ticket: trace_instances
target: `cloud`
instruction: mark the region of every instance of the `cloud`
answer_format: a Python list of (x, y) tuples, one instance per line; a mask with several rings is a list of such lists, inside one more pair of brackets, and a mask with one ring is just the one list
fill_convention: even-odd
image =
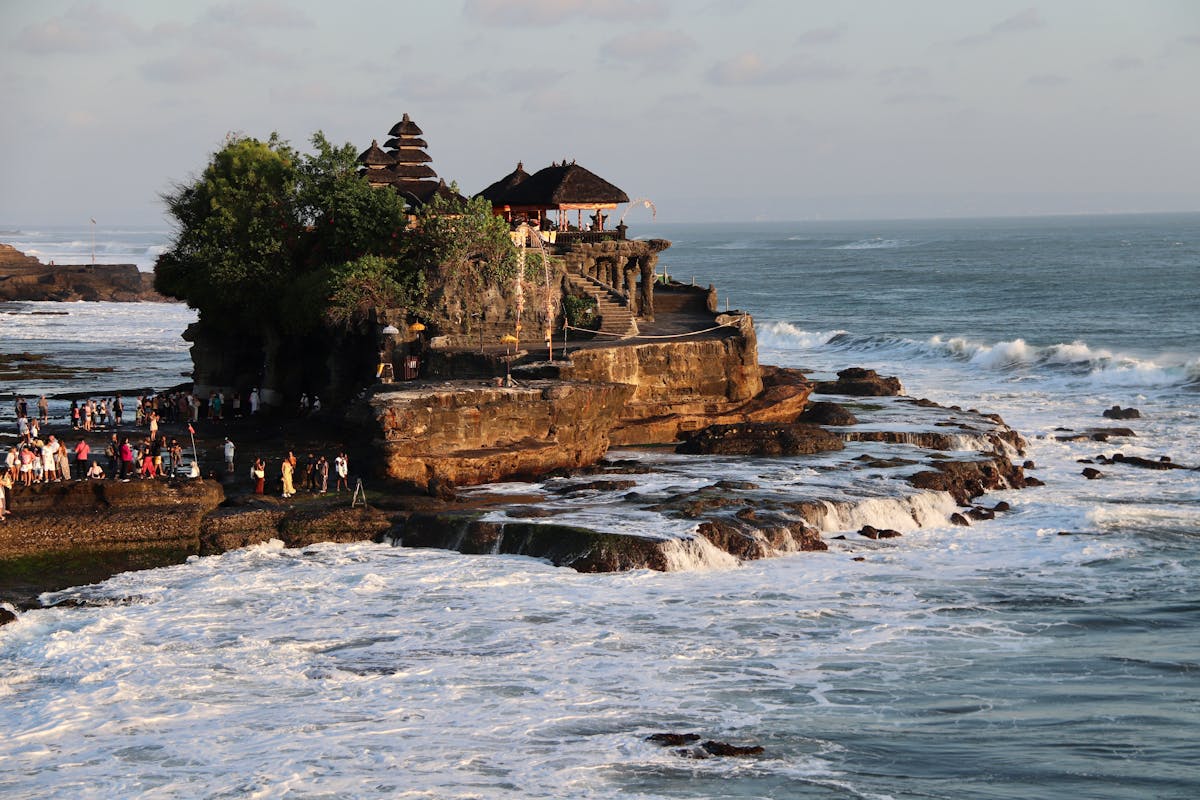
[(1044, 22), (1035, 8), (1028, 8), (992, 26), (991, 33), (996, 34), (1015, 33), (1033, 30), (1044, 26)]
[(810, 45), (822, 45), (836, 43), (844, 38), (847, 28), (844, 23), (836, 26), (810, 29), (800, 34), (796, 39), (796, 44), (801, 46)]
[(76, 4), (63, 15), (26, 26), (12, 41), (17, 50), (38, 54), (91, 53), (107, 50), (127, 42), (142, 43), (146, 41), (148, 32), (127, 15), (110, 11), (95, 4), (82, 5)]
[(220, 27), (242, 29), (249, 27), (261, 27), (271, 29), (288, 28), (293, 29), (314, 27), (314, 23), (308, 16), (296, 10), (294, 6), (273, 0), (257, 0), (253, 2), (233, 2), (209, 8), (201, 23), (215, 24)]
[(1105, 63), (1111, 69), (1117, 71), (1125, 71), (1139, 69), (1146, 65), (1144, 60), (1138, 57), (1122, 55), (1108, 59)]
[(463, 15), (483, 24), (518, 27), (559, 25), (577, 20), (598, 20), (630, 23), (665, 18), (669, 11), (663, 0), (466, 0), (463, 9)]
[(1020, 12), (992, 25), (987, 32), (973, 34), (959, 38), (951, 43), (959, 46), (970, 47), (987, 43), (1004, 36), (1023, 33), (1043, 27), (1045, 23), (1036, 9), (1028, 8)]
[(211, 53), (193, 49), (170, 56), (146, 62), (138, 69), (147, 80), (173, 84), (195, 83), (224, 72), (229, 64), (228, 60)]
[(1189, 35), (1185, 35), (1178, 38), (1182, 43), (1194, 46), (1200, 46), (1200, 34), (1193, 34)]
[(777, 64), (768, 64), (756, 52), (748, 51), (727, 60), (716, 63), (708, 71), (706, 76), (709, 82), (718, 86), (755, 86), (778, 85), (811, 80), (836, 80), (849, 76), (849, 71), (842, 67), (801, 56), (796, 56)]
[(877, 82), (881, 85), (887, 86), (896, 85), (908, 85), (928, 82), (930, 74), (927, 68), (912, 66), (900, 66), (881, 70), (877, 75)]
[(1063, 85), (1070, 82), (1066, 77), (1055, 74), (1037, 74), (1031, 76), (1026, 79), (1025, 84), (1029, 86), (1040, 87), (1054, 87)]
[(546, 88), (531, 93), (522, 104), (522, 111), (536, 113), (560, 113), (573, 110), (577, 101), (575, 94), (558, 89)]
[(404, 76), (402, 84), (389, 94), (394, 97), (402, 98), (405, 103), (417, 101), (431, 105), (455, 105), (487, 98), (490, 93), (484, 89), (487, 76), (482, 74), (469, 75), (458, 78), (451, 78), (441, 73), (409, 73)]
[(949, 105), (957, 102), (954, 97), (942, 93), (932, 92), (901, 92), (884, 97), (884, 102), (893, 105)]
[(685, 57), (697, 47), (696, 41), (679, 30), (640, 30), (606, 41), (600, 48), (601, 57), (612, 61), (639, 65), (647, 71), (660, 70), (668, 70), (676, 68)]

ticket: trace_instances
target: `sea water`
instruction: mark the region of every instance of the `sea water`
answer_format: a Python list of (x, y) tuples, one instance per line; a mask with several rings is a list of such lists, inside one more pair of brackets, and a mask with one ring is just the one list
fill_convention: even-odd
[[(991, 494), (1014, 511), (966, 529), (948, 526), (936, 505), (900, 538), (873, 542), (827, 530), (832, 550), (738, 564), (703, 551), (681, 552), (674, 572), (583, 575), (517, 556), (475, 556), (365, 544), (284, 549), (273, 543), (46, 596), (86, 599), (96, 607), (32, 610), (0, 630), (0, 797), (418, 797), (1193, 798), (1200, 795), (1194, 731), (1200, 730), (1200, 472), (1100, 465), (1104, 478), (1087, 481), (1078, 460), (1118, 452), (1200, 466), (1200, 215), (976, 221), (658, 226), (643, 233), (675, 240), (659, 264), (677, 279), (717, 285), (721, 303), (755, 314), (761, 360), (825, 375), (850, 365), (900, 376), (910, 394), (998, 413), (1027, 436), (1043, 487)], [(696, 760), (644, 740), (662, 730), (766, 748), (758, 758)], [(1064, 430), (1127, 425), (1138, 435), (1106, 441), (1063, 441)], [(712, 460), (713, 477), (766, 473), (765, 464)], [(1140, 408), (1139, 420), (1107, 421), (1100, 413), (1113, 404)], [(643, 535), (654, 519), (603, 520)], [(819, 477), (798, 458), (796, 486)]]

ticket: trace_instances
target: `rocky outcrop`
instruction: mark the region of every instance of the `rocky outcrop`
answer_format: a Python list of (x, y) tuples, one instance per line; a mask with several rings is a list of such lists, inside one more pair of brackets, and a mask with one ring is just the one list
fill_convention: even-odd
[(973, 499), (989, 491), (1000, 489), (1019, 489), (1031, 485), (1024, 475), (1022, 467), (1014, 465), (1006, 456), (994, 452), (979, 460), (935, 462), (932, 470), (919, 472), (909, 478), (909, 483), (918, 489), (948, 492), (960, 506), (969, 506)]
[(1135, 408), (1123, 408), (1119, 405), (1115, 405), (1110, 408), (1103, 411), (1103, 416), (1106, 418), (1124, 420), (1141, 418), (1141, 414), (1139, 410)]
[(8, 245), (0, 244), (0, 301), (106, 301), (129, 302), (168, 302), (167, 298), (153, 291), (153, 274), (140, 272), (134, 264), (66, 265), (46, 265)]
[(730, 425), (714, 425), (692, 434), (676, 448), (676, 452), (687, 454), (766, 456), (796, 456), (843, 449), (844, 445), (840, 436), (813, 425), (777, 423), (743, 423)]
[(356, 409), (357, 420), (374, 431), (378, 444), (380, 474), (424, 492), (435, 479), (458, 485), (470, 485), (512, 478), (534, 477), (555, 470), (581, 467), (598, 461), (609, 448), (609, 434), (634, 389), (626, 384), (536, 381), (519, 388), (471, 385), (447, 385), (440, 387), (382, 388)]
[(208, 555), (276, 540), (289, 547), (301, 547), (320, 542), (344, 543), (379, 540), (392, 529), (395, 523), (391, 517), (380, 510), (363, 507), (327, 506), (289, 508), (271, 500), (257, 500), (246, 506), (220, 509), (205, 517), (199, 528), (200, 555)]
[(17, 488), (12, 494), (12, 515), (0, 527), (0, 560), (57, 550), (135, 545), (158, 545), (195, 539), (201, 518), (225, 500), (220, 483), (207, 480), (178, 482), (142, 481), (72, 481)]
[(880, 377), (874, 370), (855, 367), (839, 371), (837, 380), (817, 382), (815, 392), (822, 394), (834, 394), (854, 396), (895, 396), (903, 393), (903, 388), (897, 377)]

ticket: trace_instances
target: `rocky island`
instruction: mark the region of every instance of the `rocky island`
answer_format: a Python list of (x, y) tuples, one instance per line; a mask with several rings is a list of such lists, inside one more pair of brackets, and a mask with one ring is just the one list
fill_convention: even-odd
[[(232, 433), (243, 445), (241, 460), (261, 454), (275, 468), (283, 454), (313, 441), (349, 450), (357, 478), (370, 488), (368, 504), (333, 495), (255, 496), (242, 476), (213, 468), (205, 480), (51, 483), (16, 490), (12, 516), (0, 530), (0, 581), (8, 598), (31, 604), (36, 591), (112, 572), (278, 539), (293, 547), (320, 541), (370, 540), (475, 553), (517, 553), (582, 570), (673, 569), (703, 561), (728, 563), (826, 547), (823, 532), (856, 530), (863, 540), (890, 539), (918, 526), (987, 519), (999, 510), (972, 504), (985, 491), (1036, 484), (1018, 463), (1024, 442), (997, 417), (905, 397), (899, 380), (854, 367), (818, 383), (797, 371), (760, 365), (753, 321), (746, 313), (717, 310), (715, 288), (681, 284), (655, 270), (666, 240), (631, 240), (624, 225), (605, 227), (606, 212), (629, 197), (572, 161), (527, 175), (521, 167), (469, 201), (431, 175), (419, 129), (406, 117), (392, 129), (388, 153), (375, 144), (359, 155), (314, 137), (321, 161), (343, 164), (309, 192), (338, 192), (336, 218), (318, 201), (299, 217), (261, 228), (220, 232), (186, 224), (156, 269), (155, 288), (200, 310), (184, 337), (193, 343), (193, 396), (253, 398), (263, 408), (250, 420), (198, 424), (203, 463), (218, 464), (221, 438)], [(215, 157), (206, 174), (167, 202), (182, 224), (218, 205), (247, 205), (246, 219), (302, 208), (307, 196), (277, 198), (296, 184), (258, 185), (262, 177), (291, 167), (295, 153), (276, 144), (234, 139)], [(791, 478), (798, 462), (814, 473), (855, 474), (843, 484)], [(280, 240), (229, 250), (264, 232)], [(255, 264), (262, 253), (294, 253), (291, 264), (273, 256)], [(641, 521), (597, 524), (598, 507), (611, 519)]]

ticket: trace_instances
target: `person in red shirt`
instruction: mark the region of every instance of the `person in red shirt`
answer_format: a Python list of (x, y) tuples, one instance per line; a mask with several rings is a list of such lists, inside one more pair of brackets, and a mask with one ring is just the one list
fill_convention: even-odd
[(81, 480), (85, 478), (89, 468), (90, 448), (85, 438), (81, 436), (78, 442), (74, 449), (76, 457), (76, 470)]

